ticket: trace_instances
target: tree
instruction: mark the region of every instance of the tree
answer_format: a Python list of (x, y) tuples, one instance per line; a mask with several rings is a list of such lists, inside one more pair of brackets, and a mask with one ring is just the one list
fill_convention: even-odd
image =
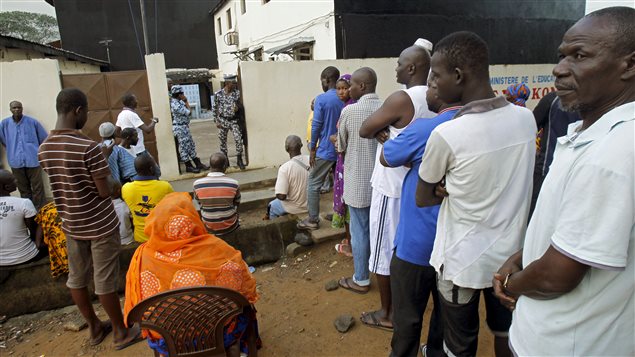
[(0, 12), (0, 34), (34, 42), (45, 44), (60, 39), (60, 36), (57, 21), (54, 17), (44, 14), (34, 13), (19, 11), (13, 11), (9, 12)]

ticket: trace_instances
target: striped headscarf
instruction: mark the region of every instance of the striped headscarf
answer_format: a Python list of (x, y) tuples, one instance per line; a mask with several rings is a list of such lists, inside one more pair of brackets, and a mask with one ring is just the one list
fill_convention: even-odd
[(522, 84), (518, 84), (510, 85), (507, 90), (509, 96), (509, 100), (514, 104), (520, 106), (525, 107), (526, 100), (528, 100), (530, 93), (529, 87), (524, 83), (520, 83)]

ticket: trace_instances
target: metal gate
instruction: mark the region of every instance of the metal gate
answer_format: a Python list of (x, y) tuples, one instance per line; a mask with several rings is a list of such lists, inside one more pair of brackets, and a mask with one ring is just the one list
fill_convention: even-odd
[[(123, 71), (115, 72), (62, 75), (62, 88), (77, 88), (83, 91), (88, 97), (88, 120), (82, 132), (99, 143), (101, 139), (98, 131), (99, 125), (104, 122), (116, 123), (117, 116), (123, 108), (122, 97), (126, 92), (136, 95), (138, 102), (137, 113), (145, 123), (149, 123), (153, 117), (146, 71)], [(152, 154), (157, 161), (159, 161), (155, 132), (148, 134), (144, 133), (144, 141), (146, 149)]]

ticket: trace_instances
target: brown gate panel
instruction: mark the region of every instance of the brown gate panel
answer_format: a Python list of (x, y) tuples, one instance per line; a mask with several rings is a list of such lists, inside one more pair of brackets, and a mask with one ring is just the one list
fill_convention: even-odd
[(62, 75), (62, 82), (63, 88), (78, 88), (86, 94), (88, 101), (89, 110), (107, 110), (110, 108), (106, 81), (104, 74), (100, 73), (93, 74), (69, 75)]
[[(86, 94), (88, 99), (88, 120), (83, 130), (84, 134), (96, 141), (101, 141), (98, 130), (101, 123), (109, 121), (115, 123), (123, 107), (121, 99), (124, 94), (129, 93), (135, 94), (139, 103), (136, 112), (147, 125), (153, 116), (151, 106), (147, 75), (145, 71), (123, 71), (115, 72), (84, 74), (62, 75), (62, 84), (64, 88), (78, 88)], [(156, 139), (154, 132), (150, 134), (144, 134), (144, 143), (148, 151), (159, 161)]]

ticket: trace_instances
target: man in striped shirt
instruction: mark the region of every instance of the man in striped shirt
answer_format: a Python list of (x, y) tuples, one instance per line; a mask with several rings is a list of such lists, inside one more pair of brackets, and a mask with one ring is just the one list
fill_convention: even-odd
[(224, 153), (214, 153), (210, 158), (210, 172), (206, 177), (199, 179), (194, 182), (194, 194), (200, 205), (202, 218), (209, 233), (219, 236), (225, 235), (234, 231), (239, 227), (239, 222), (237, 209), (240, 202), (241, 196), (238, 183), (236, 180), (226, 176), (225, 172), (230, 163)]
[[(87, 120), (87, 99), (84, 93), (77, 89), (69, 88), (61, 91), (58, 95), (56, 102), (58, 117), (55, 129), (42, 144), (39, 149), (38, 157), (40, 164), (49, 176), (56, 207), (62, 222), (62, 228), (67, 238), (69, 273), (67, 283), (73, 299), (89, 326), (90, 346), (98, 345), (113, 329), (115, 349), (122, 349), (138, 341), (140, 330), (136, 325), (129, 329), (125, 327), (117, 293), (117, 278), (118, 274), (120, 241), (118, 229), (119, 221), (110, 198), (112, 192), (117, 184), (113, 179), (107, 162), (98, 144), (80, 132)], [(95, 292), (111, 321), (102, 322), (96, 315), (89, 297), (87, 286), (90, 280), (90, 271), (94, 271)]]

